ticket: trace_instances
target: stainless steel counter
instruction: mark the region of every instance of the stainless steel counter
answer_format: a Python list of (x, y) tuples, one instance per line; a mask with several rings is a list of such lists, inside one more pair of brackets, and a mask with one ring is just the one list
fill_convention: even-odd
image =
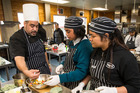
[[(9, 76), (9, 72), (8, 67), (12, 65), (12, 63), (5, 59), (1, 57), (0, 58), (1, 59), (6, 63), (4, 65), (0, 65), (0, 69), (3, 68), (5, 68), (7, 76), (7, 80), (10, 80)], [(0, 59), (0, 61), (1, 61), (1, 60)]]
[(7, 44), (0, 44), (0, 49), (4, 49), (5, 47), (7, 54), (8, 60), (10, 60), (9, 51), (9, 45)]
[(61, 56), (64, 55), (65, 55), (69, 52), (63, 51), (61, 51), (57, 50), (59, 51), (47, 50), (46, 51), (49, 55), (49, 62), (51, 62), (51, 55), (54, 55), (59, 57), (59, 61), (58, 59), (59, 63), (61, 62)]
[(0, 47), (0, 49), (7, 48), (9, 47), (8, 44), (1, 44)]

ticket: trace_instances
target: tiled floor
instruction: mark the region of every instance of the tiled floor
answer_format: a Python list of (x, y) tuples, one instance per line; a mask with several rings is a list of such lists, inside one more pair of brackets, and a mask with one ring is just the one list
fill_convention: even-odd
[[(51, 59), (51, 63), (50, 61), (52, 69), (52, 74), (51, 72), (52, 75), (56, 74), (55, 71), (56, 66), (60, 65), (59, 64), (58, 60), (56, 59), (58, 58), (55, 58)], [(16, 74), (16, 68), (12, 67), (10, 67), (9, 70), (10, 80), (12, 80), (12, 76)], [(5, 69), (0, 69), (0, 74), (2, 78), (6, 81), (7, 81), (7, 77)], [(66, 56), (62, 57), (62, 61), (66, 58), (64, 57)]]

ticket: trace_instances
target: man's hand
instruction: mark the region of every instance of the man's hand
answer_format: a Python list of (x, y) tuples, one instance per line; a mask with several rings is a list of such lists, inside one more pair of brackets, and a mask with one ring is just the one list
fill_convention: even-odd
[(31, 69), (32, 70), (24, 70), (23, 73), (28, 77), (32, 79), (34, 79), (38, 78), (40, 74), (39, 70), (35, 70)]

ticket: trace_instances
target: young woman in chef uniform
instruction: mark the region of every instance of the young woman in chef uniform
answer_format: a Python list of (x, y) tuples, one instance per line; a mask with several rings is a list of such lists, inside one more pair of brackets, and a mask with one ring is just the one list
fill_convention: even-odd
[[(65, 61), (56, 68), (56, 73), (61, 75), (56, 75), (49, 78), (53, 78), (49, 81), (45, 83), (48, 84), (46, 85), (53, 86), (59, 83), (64, 83), (64, 86), (68, 88), (72, 89), (78, 85), (81, 80), (85, 78), (88, 72), (88, 70), (90, 59), (90, 55), (93, 49), (91, 44), (90, 42), (85, 35), (85, 30), (82, 25), (83, 21), (81, 18), (75, 16), (71, 16), (65, 20), (65, 25), (64, 25), (67, 37), (68, 37), (71, 42), (69, 44), (69, 48), (68, 53), (66, 57)], [(64, 71), (64, 74), (60, 74), (63, 68)]]
[(95, 48), (92, 54), (91, 53), (91, 57), (89, 69), (90, 73), (77, 87), (72, 90), (72, 93), (77, 93), (75, 92), (79, 91), (81, 92), (86, 83), (90, 80), (91, 81), (90, 86), (90, 90), (101, 91), (98, 93), (138, 93), (140, 88), (140, 76), (137, 62), (133, 54), (130, 53), (125, 44), (120, 32), (116, 26), (116, 23), (110, 19), (106, 17), (102, 17), (94, 19), (93, 19), (89, 28), (90, 39), (93, 48)]

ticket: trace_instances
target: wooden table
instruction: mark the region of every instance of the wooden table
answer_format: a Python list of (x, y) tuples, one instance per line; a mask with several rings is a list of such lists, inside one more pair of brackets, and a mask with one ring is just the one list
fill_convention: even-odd
[(36, 89), (32, 87), (29, 88), (34, 92), (32, 93), (49, 93), (52, 88), (57, 87), (61, 87), (62, 89), (62, 93), (71, 93), (71, 90), (63, 86), (59, 85), (60, 86), (56, 85), (58, 86), (49, 86), (44, 89)]

